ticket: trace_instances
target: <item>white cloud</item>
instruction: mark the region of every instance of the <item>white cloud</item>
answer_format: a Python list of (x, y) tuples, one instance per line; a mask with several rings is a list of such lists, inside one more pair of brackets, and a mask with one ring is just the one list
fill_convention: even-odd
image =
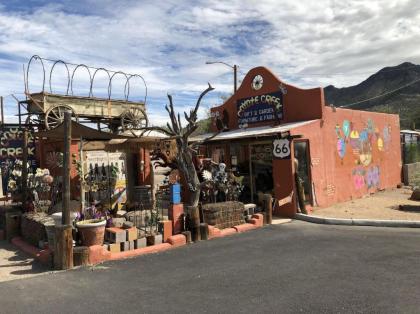
[[(294, 2), (273, 0), (225, 1), (220, 0), (179, 2), (175, 1), (100, 1), (91, 0), (72, 4), (64, 2), (18, 10), (4, 5), (0, 7), (0, 67), (1, 75), (0, 94), (4, 95), (18, 91), (23, 92), (22, 64), (34, 53), (44, 57), (141, 74), (145, 77), (148, 87), (151, 121), (162, 124), (166, 116), (162, 106), (166, 101), (166, 92), (174, 93), (174, 102), (183, 110), (192, 105), (209, 80), (218, 89), (207, 98), (206, 107), (217, 102), (221, 92), (230, 93), (232, 89), (232, 70), (222, 65), (206, 65), (205, 61), (220, 60), (232, 64), (238, 64), (243, 72), (260, 65), (265, 65), (287, 82), (305, 87), (329, 85), (344, 86), (358, 83), (380, 68), (408, 61), (420, 64), (419, 39), (420, 23), (420, 3), (414, 0), (389, 1), (385, 0), (357, 1), (345, 1), (327, 0)], [(77, 87), (82, 89), (87, 74), (79, 71)], [(15, 105), (8, 99), (8, 115), (14, 115)], [(66, 85), (58, 77), (54, 77), (55, 84)], [(140, 87), (133, 92), (136, 97), (143, 93)]]

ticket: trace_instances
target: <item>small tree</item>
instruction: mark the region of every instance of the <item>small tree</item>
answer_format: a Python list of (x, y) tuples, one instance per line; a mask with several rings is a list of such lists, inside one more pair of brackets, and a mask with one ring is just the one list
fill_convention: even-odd
[(184, 128), (182, 125), (180, 115), (175, 113), (172, 96), (168, 94), (169, 104), (169, 108), (166, 104), (165, 108), (169, 115), (170, 121), (165, 128), (161, 127), (146, 127), (141, 129), (143, 133), (152, 130), (159, 131), (176, 140), (178, 152), (176, 157), (178, 168), (184, 180), (187, 184), (189, 192), (189, 198), (187, 202), (186, 210), (190, 217), (190, 227), (191, 225), (194, 240), (199, 240), (199, 223), (200, 223), (198, 206), (199, 202), (201, 186), (195, 166), (193, 162), (194, 146), (204, 143), (218, 134), (217, 133), (206, 139), (197, 143), (189, 144), (189, 138), (194, 131), (198, 128), (197, 117), (198, 119), (197, 113), (202, 99), (206, 94), (214, 89), (210, 84), (209, 84), (207, 89), (201, 93), (194, 108), (188, 114), (184, 111), (184, 116), (187, 124)]

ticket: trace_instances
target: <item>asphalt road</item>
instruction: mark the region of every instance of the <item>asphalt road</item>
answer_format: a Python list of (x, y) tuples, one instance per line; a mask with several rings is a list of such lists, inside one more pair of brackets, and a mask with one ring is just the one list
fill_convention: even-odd
[(365, 227), (353, 227), (318, 225), (301, 222), (294, 222), (288, 224), (271, 226), (246, 233), (215, 240), (207, 241), (165, 252), (122, 261), (111, 262), (95, 267), (44, 275), (0, 284), (0, 313), (212, 313), (420, 313), (420, 230)]

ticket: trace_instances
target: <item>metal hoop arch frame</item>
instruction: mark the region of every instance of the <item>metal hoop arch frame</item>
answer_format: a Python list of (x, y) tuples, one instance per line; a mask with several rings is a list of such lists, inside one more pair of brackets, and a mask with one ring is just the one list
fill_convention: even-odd
[(65, 95), (67, 96), (69, 91), (70, 83), (70, 74), (69, 69), (67, 63), (61, 60), (58, 60), (54, 62), (53, 66), (52, 66), (50, 71), (49, 82), (50, 91), (51, 95), (53, 93), (52, 90), (51, 82), (52, 76), (54, 69), (55, 66), (59, 63), (63, 64), (65, 67), (67, 71), (67, 88), (66, 93)]
[[(29, 89), (29, 78), (30, 68), (33, 61), (38, 61), (41, 63), (43, 74), (42, 88), (42, 92), (45, 92), (45, 88), (46, 70), (44, 61), (54, 62), (50, 70), (49, 79), (49, 89), (52, 94), (52, 77), (55, 66), (59, 63), (63, 64), (66, 68), (67, 74), (67, 85), (66, 96), (69, 95), (69, 89), (72, 96), (74, 96), (73, 85), (74, 77), (77, 70), (81, 67), (85, 68), (88, 72), (90, 80), (89, 93), (89, 97), (93, 97), (93, 86), (94, 82), (97, 72), (102, 71), (106, 72), (108, 76), (108, 99), (111, 99), (112, 91), (112, 81), (114, 77), (118, 74), (124, 76), (126, 80), (124, 87), (124, 97), (125, 101), (129, 101), (130, 89), (130, 80), (134, 77), (139, 77), (143, 82), (145, 89), (144, 104), (147, 100), (148, 92), (147, 85), (145, 80), (142, 75), (136, 74), (131, 74), (120, 71), (113, 71), (102, 67), (100, 68), (91, 67), (84, 64), (74, 64), (66, 62), (62, 60), (52, 60), (40, 57), (39, 55), (33, 55), (29, 60), (27, 65), (26, 74), (26, 80), (25, 85), (27, 93), (30, 94)], [(68, 65), (76, 66), (75, 67), (70, 77), (70, 71)], [(91, 69), (95, 70), (92, 75)]]
[(29, 60), (27, 67), (26, 76), (26, 90), (30, 95), (29, 88), (29, 79), (30, 67), (33, 60), (39, 60), (42, 66), (43, 72), (43, 79), (42, 88), (42, 92), (44, 92), (45, 88), (45, 68), (43, 60), (44, 59), (37, 55), (33, 55)]
[[(90, 95), (88, 96), (93, 97), (94, 97), (93, 94), (93, 85), (95, 77), (97, 73), (97, 72), (101, 71), (105, 71), (103, 72), (107, 73), (109, 80), (111, 79), (111, 76), (108, 70), (104, 68), (97, 68), (94, 73), (92, 77), (91, 83), (90, 86)], [(109, 87), (109, 84), (108, 85)]]
[(144, 79), (141, 75), (137, 74), (132, 74), (134, 75), (130, 75), (127, 80), (125, 89), (127, 89), (127, 96), (125, 100), (128, 101), (129, 96), (130, 92), (130, 84), (129, 82), (131, 78), (136, 77), (140, 77), (143, 82), (145, 87), (145, 91), (144, 104), (146, 104), (147, 96), (147, 92), (148, 92), (146, 83)]
[(127, 89), (128, 75), (125, 73), (121, 71), (116, 71), (118, 72), (113, 73), (111, 77), (110, 78), (108, 86), (108, 97), (109, 101), (111, 99), (112, 89), (112, 81), (115, 76), (119, 74), (123, 75), (125, 77), (126, 81), (125, 85), (124, 86), (124, 99), (127, 99)]
[[(71, 78), (71, 83), (70, 88), (72, 97), (74, 94), (73, 89), (73, 85), (75, 72), (76, 72), (78, 68), (85, 68), (87, 71), (89, 75), (89, 82), (92, 82), (92, 75), (90, 69), (89, 71), (89, 67), (84, 64), (78, 64), (73, 71)], [(91, 85), (89, 88), (89, 97), (91, 94)]]

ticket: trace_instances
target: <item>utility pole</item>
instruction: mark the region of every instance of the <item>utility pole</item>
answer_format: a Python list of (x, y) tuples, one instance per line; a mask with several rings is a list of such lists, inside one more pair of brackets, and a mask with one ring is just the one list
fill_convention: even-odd
[(0, 96), (0, 103), (1, 119), (1, 126), (5, 125), (4, 124), (4, 103), (3, 96)]
[(229, 67), (233, 69), (234, 75), (234, 88), (233, 92), (234, 94), (237, 90), (237, 70), (238, 66), (236, 64), (234, 65), (233, 66), (227, 63), (220, 61), (207, 61), (206, 64), (222, 64)]
[(27, 185), (28, 175), (28, 165), (27, 167), (28, 159), (28, 132), (27, 128), (23, 128), (23, 138), (22, 149), (23, 153), (22, 154), (22, 203), (26, 202), (26, 201), (28, 197)]
[(237, 90), (237, 67), (236, 63), (233, 67), (234, 73), (234, 94)]

